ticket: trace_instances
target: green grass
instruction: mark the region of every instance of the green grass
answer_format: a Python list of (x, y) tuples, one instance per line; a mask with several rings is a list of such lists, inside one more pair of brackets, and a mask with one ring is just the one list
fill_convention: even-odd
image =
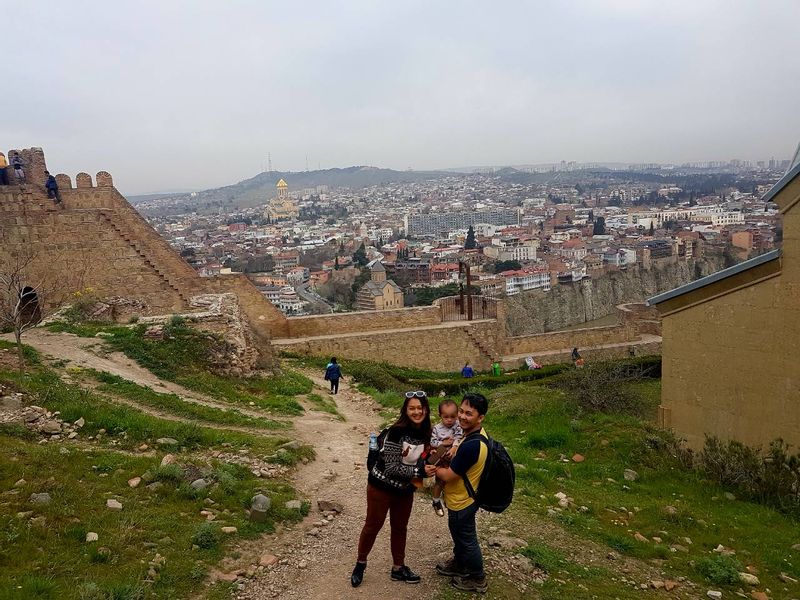
[(190, 423), (167, 421), (143, 413), (133, 408), (112, 403), (77, 385), (64, 384), (52, 370), (38, 368), (22, 375), (15, 371), (0, 371), (0, 380), (36, 397), (36, 403), (53, 411), (60, 411), (62, 420), (73, 422), (82, 417), (87, 421), (81, 432), (83, 437), (95, 435), (102, 429), (106, 430), (105, 439), (113, 438), (121, 448), (129, 448), (137, 446), (144, 442), (151, 443), (156, 439), (164, 437), (176, 439), (179, 446), (189, 449), (227, 445), (238, 448), (248, 448), (264, 452), (273, 452), (286, 438), (265, 437), (203, 427)]
[[(733, 567), (721, 565), (712, 550), (721, 543), (736, 550), (738, 559), (758, 568), (763, 587), (789, 590), (796, 596), (800, 591), (796, 584), (786, 584), (777, 579), (781, 571), (800, 579), (800, 551), (790, 549), (797, 542), (798, 521), (769, 507), (750, 502), (725, 500), (725, 490), (681, 462), (671, 435), (636, 417), (585, 411), (573, 398), (558, 390), (528, 383), (503, 387), (489, 392), (490, 408), (485, 424), (488, 432), (506, 445), (515, 463), (524, 467), (517, 470), (517, 489), (511, 513), (523, 519), (554, 519), (572, 535), (596, 541), (620, 553), (645, 560), (656, 559), (664, 561), (663, 569), (673, 579), (681, 575), (697, 580), (707, 579), (727, 591), (738, 589), (738, 581), (729, 584), (722, 581)], [(632, 383), (643, 405), (652, 409), (659, 396), (660, 388), (658, 380)], [(553, 495), (561, 490), (574, 499), (578, 506), (586, 506), (586, 513), (568, 508), (553, 518), (546, 512), (558, 505)], [(534, 546), (529, 555), (551, 569), (560, 559)], [(640, 474), (636, 481), (625, 481), (622, 474), (627, 467)], [(586, 459), (578, 464), (568, 459), (578, 452)], [(688, 548), (689, 553), (669, 549), (674, 543)], [(636, 531), (650, 539), (645, 543), (633, 539)], [(571, 588), (563, 597), (585, 597)], [(666, 506), (675, 506), (676, 514), (668, 514)], [(650, 541), (659, 536), (663, 542)]]
[(169, 414), (199, 421), (224, 425), (232, 425), (264, 429), (283, 429), (288, 426), (284, 423), (269, 419), (252, 417), (244, 414), (234, 409), (222, 409), (185, 401), (175, 394), (159, 393), (148, 387), (142, 386), (112, 374), (88, 369), (87, 373), (102, 384), (97, 389), (103, 392), (107, 392), (121, 396), (142, 405), (150, 407)]
[(305, 396), (309, 403), (313, 405), (316, 410), (334, 415), (340, 420), (345, 421), (344, 417), (339, 412), (336, 404), (332, 397), (327, 398), (315, 393), (310, 393)]
[[(204, 574), (219, 561), (228, 547), (238, 539), (250, 539), (274, 530), (277, 523), (301, 520), (303, 512), (284, 510), (284, 503), (296, 496), (291, 487), (279, 481), (256, 479), (246, 468), (182, 457), (181, 462), (192, 462), (212, 484), (200, 494), (186, 495), (187, 480), (180, 467), (160, 468), (160, 457), (139, 457), (101, 449), (85, 452), (72, 449), (66, 460), (55, 444), (41, 445), (0, 433), (0, 490), (10, 490), (19, 478), (27, 481), (17, 494), (4, 494), (0, 503), (0, 599), (22, 598), (83, 599), (186, 598), (201, 588)], [(268, 493), (273, 500), (266, 524), (248, 522), (243, 508), (251, 496), (260, 491)], [(146, 562), (159, 553), (167, 559), (158, 581), (150, 586), (142, 582), (147, 570)], [(209, 526), (199, 512), (207, 507), (205, 497), (212, 498), (219, 517)], [(237, 535), (214, 534), (198, 537), (207, 527), (215, 530), (224, 524), (238, 527)], [(30, 505), (27, 498), (34, 492), (48, 492), (53, 499), (48, 505)], [(112, 496), (124, 504), (121, 511), (107, 510), (104, 501)], [(18, 512), (33, 510), (33, 517), (45, 517), (42, 524), (17, 517)], [(127, 486), (127, 479), (144, 474), (147, 480), (135, 489)], [(146, 487), (146, 482), (159, 480), (164, 485), (154, 492)], [(98, 543), (84, 542), (88, 531), (99, 533)], [(198, 549), (191, 548), (199, 540)]]
[(312, 382), (299, 373), (289, 371), (270, 377), (255, 376), (248, 378), (220, 376), (213, 372), (218, 366), (214, 357), (220, 354), (225, 344), (218, 336), (197, 330), (179, 320), (175, 320), (166, 326), (164, 340), (151, 340), (144, 337), (146, 326), (120, 327), (88, 323), (57, 323), (48, 327), (54, 331), (62, 331), (94, 337), (100, 330), (112, 334), (102, 339), (109, 348), (123, 353), (161, 378), (230, 403), (256, 406), (278, 415), (302, 415), (303, 409), (293, 396), (310, 392), (313, 387)]

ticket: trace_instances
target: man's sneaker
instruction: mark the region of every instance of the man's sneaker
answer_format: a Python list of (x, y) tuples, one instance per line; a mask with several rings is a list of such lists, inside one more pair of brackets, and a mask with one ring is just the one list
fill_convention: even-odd
[(463, 571), (460, 570), (453, 556), (449, 560), (437, 563), (436, 568), (437, 573), (442, 576), (451, 577), (463, 575)]
[(439, 517), (443, 517), (444, 516), (444, 512), (443, 507), (441, 500), (437, 499), (432, 500), (432, 505), (434, 509), (434, 510)]
[(366, 568), (366, 563), (357, 562), (351, 575), (351, 583), (352, 587), (358, 587), (362, 583), (363, 579), (364, 572)]
[(391, 579), (397, 581), (401, 581), (407, 583), (415, 584), (421, 582), (421, 577), (412, 571), (407, 566), (403, 565), (399, 570), (392, 569), (391, 574)]
[(485, 593), (488, 588), (488, 583), (485, 576), (479, 578), (472, 576), (463, 575), (454, 577), (451, 582), (453, 587), (459, 590), (469, 592)]

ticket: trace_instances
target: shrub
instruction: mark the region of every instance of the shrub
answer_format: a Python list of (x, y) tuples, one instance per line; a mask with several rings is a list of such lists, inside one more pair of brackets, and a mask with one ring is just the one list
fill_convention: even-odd
[(215, 549), (221, 544), (221, 535), (218, 526), (213, 523), (207, 522), (201, 524), (196, 528), (192, 538), (192, 543), (203, 549)]
[(181, 482), (183, 478), (183, 473), (181, 467), (176, 464), (168, 464), (164, 465), (159, 465), (150, 471), (153, 481), (177, 483)]
[(640, 395), (629, 384), (640, 379), (643, 371), (637, 366), (632, 366), (628, 361), (623, 362), (607, 362), (589, 363), (582, 369), (573, 369), (564, 372), (554, 380), (553, 385), (563, 390), (575, 398), (582, 408), (592, 412), (601, 412), (638, 415), (643, 412), (644, 404)]
[(739, 574), (742, 570), (742, 564), (731, 556), (720, 555), (712, 557), (702, 558), (696, 562), (696, 570), (711, 583), (719, 585), (733, 585), (739, 583)]

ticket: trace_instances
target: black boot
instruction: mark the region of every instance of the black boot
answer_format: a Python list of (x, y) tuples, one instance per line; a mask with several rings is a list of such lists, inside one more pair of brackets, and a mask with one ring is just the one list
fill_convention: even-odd
[(363, 576), (366, 568), (366, 563), (356, 562), (356, 564), (351, 575), (351, 583), (352, 587), (357, 587), (361, 584), (363, 580)]

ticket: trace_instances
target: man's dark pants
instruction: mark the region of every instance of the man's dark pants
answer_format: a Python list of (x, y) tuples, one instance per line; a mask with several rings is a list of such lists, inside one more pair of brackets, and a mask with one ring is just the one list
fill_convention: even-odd
[(458, 511), (448, 510), (448, 525), (454, 544), (454, 556), (459, 569), (474, 578), (483, 578), (485, 574), (482, 555), (478, 539), (476, 525), (476, 514), (478, 510), (477, 504), (473, 502), (470, 506)]

